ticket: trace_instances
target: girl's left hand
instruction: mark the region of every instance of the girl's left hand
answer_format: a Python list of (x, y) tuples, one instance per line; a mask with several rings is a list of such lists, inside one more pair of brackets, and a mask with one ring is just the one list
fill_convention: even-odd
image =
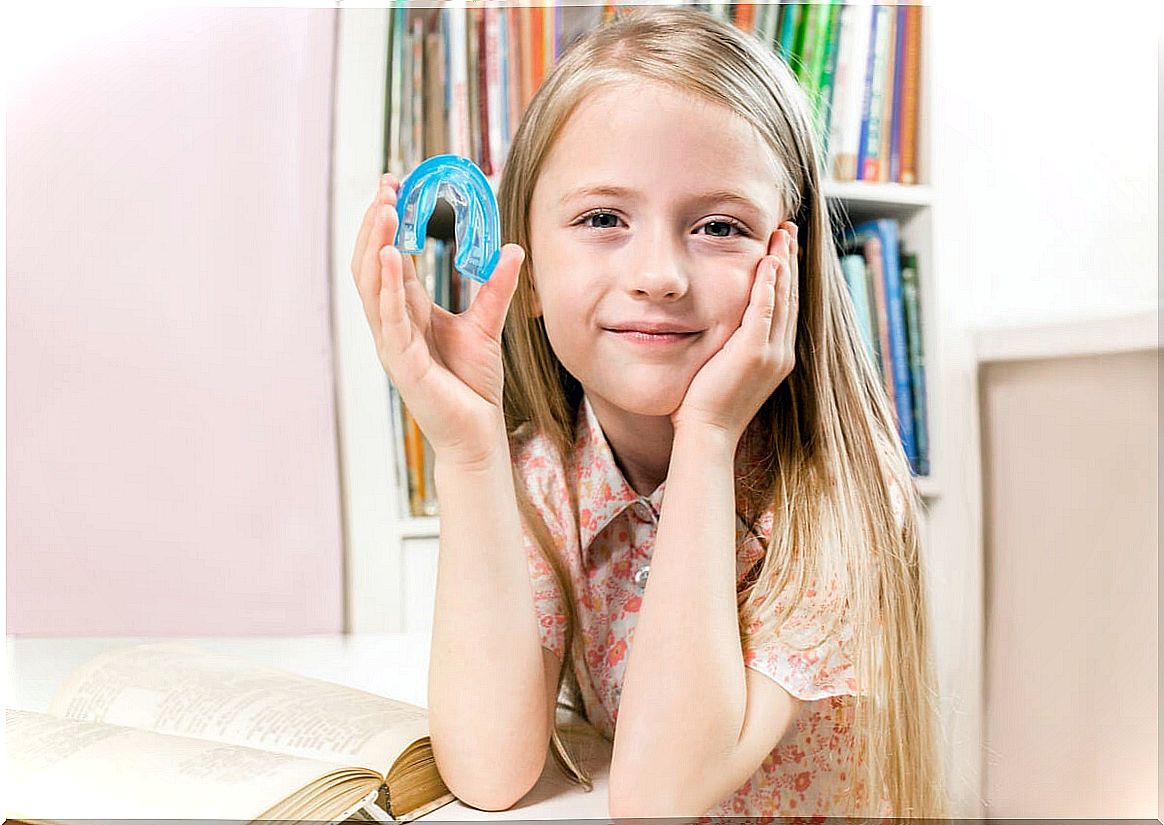
[(670, 417), (676, 433), (682, 428), (708, 426), (724, 431), (736, 443), (762, 404), (792, 370), (795, 363), (795, 340), (798, 305), (798, 272), (795, 222), (786, 221), (769, 238), (768, 252), (757, 264), (749, 302), (739, 326), (719, 351), (700, 368), (688, 388), (681, 404)]

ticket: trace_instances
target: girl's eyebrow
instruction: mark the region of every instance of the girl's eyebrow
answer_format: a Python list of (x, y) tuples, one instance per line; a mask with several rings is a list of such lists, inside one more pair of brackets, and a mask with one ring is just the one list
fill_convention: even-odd
[[(640, 195), (634, 190), (624, 187), (613, 185), (591, 185), (576, 188), (567, 192), (560, 200), (560, 204), (564, 205), (574, 199), (590, 196), (600, 196), (622, 198), (631, 201), (636, 201)], [(732, 190), (720, 190), (692, 196), (689, 200), (693, 205), (699, 205), (711, 203), (728, 202), (763, 213), (765, 209), (753, 199)]]
[(629, 200), (635, 200), (638, 196), (634, 190), (624, 187), (609, 185), (589, 185), (570, 190), (564, 194), (560, 201), (560, 205), (564, 205), (573, 199), (591, 196), (619, 197)]

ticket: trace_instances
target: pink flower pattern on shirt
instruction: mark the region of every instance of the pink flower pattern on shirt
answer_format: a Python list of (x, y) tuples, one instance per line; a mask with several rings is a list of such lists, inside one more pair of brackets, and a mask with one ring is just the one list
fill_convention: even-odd
[[(619, 469), (590, 403), (584, 396), (577, 419), (575, 461), (563, 468), (547, 438), (534, 432), (518, 444), (513, 460), (564, 557), (579, 610), (578, 644), (574, 664), (588, 720), (607, 738), (613, 741), (622, 686), (656, 534), (666, 481), (647, 497), (636, 494)], [(844, 786), (853, 762), (848, 734), (854, 695), (858, 694), (853, 665), (845, 653), (846, 625), (842, 620), (839, 633), (822, 640), (823, 631), (833, 625), (838, 608), (832, 589), (820, 594), (811, 587), (777, 637), (759, 648), (744, 644), (744, 665), (772, 679), (805, 703), (787, 733), (743, 786), (707, 813), (712, 816), (830, 816), (842, 812)], [(525, 543), (542, 645), (564, 658), (565, 606), (551, 569), (527, 533)], [(753, 536), (744, 541), (744, 524), (737, 518), (737, 583), (764, 556), (763, 545)], [(772, 515), (769, 510), (757, 525), (765, 539), (772, 528)], [(882, 800), (882, 815), (889, 815), (888, 801)]]

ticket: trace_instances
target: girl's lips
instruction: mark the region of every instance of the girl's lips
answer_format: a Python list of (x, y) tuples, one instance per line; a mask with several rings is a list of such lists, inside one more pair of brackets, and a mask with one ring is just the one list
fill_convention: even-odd
[(627, 330), (607, 330), (621, 340), (641, 346), (672, 346), (690, 340), (698, 336), (699, 332), (681, 333), (650, 333)]

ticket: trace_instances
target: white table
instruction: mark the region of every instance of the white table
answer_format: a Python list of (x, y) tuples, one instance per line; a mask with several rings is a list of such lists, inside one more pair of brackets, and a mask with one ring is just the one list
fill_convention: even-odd
[[(257, 663), (345, 685), (424, 707), (427, 703), (427, 678), (430, 638), (428, 634), (396, 634), (326, 635), (302, 637), (6, 637), (5, 707), (46, 712), (57, 689), (74, 669), (104, 651), (148, 642), (177, 641), (193, 644), (212, 652), (244, 657)], [(611, 744), (594, 733), (578, 740), (580, 753), (594, 780), (594, 790), (588, 793), (564, 778), (549, 754), (539, 783), (512, 808), (498, 812), (481, 811), (454, 800), (417, 821), (608, 819), (608, 770)]]

